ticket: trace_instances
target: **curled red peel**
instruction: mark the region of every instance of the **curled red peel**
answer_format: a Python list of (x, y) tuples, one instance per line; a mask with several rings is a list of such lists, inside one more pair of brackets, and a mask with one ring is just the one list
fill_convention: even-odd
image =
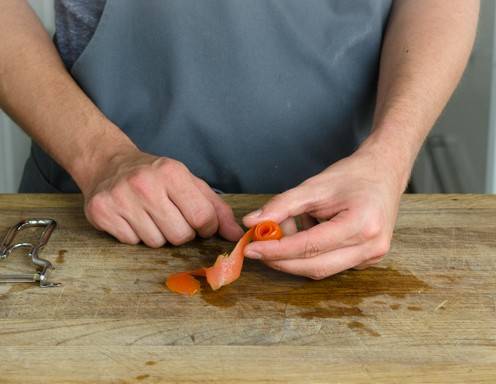
[(215, 263), (210, 267), (197, 269), (193, 271), (176, 273), (169, 276), (166, 281), (166, 285), (171, 291), (185, 295), (191, 296), (198, 292), (200, 288), (200, 282), (192, 276), (205, 276), (211, 288), (215, 290), (233, 282), (239, 278), (242, 269), (244, 257), (244, 248), (252, 240), (258, 241), (277, 240), (281, 238), (283, 234), (279, 225), (272, 221), (264, 221), (249, 229), (238, 242), (230, 255), (222, 254), (218, 256)]

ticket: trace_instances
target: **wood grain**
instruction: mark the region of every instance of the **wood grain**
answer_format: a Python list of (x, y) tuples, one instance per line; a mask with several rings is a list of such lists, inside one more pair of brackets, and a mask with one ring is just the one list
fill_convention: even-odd
[[(84, 218), (81, 197), (77, 195), (0, 195), (0, 235), (22, 218), (47, 216), (57, 219), (59, 226), (42, 255), (52, 261), (57, 268), (51, 275), (52, 280), (63, 282), (62, 288), (41, 289), (34, 285), (0, 284), (0, 383), (116, 383), (201, 382), (224, 383), (258, 382), (275, 383), (303, 382), (396, 383), (470, 382), (496, 383), (496, 197), (475, 195), (410, 195), (403, 198), (390, 254), (378, 267), (362, 271), (351, 271), (317, 282), (282, 274), (248, 260), (241, 279), (216, 293), (204, 288), (200, 295), (188, 298), (169, 293), (162, 284), (169, 273), (210, 264), (217, 254), (231, 249), (233, 245), (220, 239), (196, 240), (186, 246), (151, 249), (141, 245), (133, 247), (120, 244), (110, 237), (91, 228)], [(238, 218), (261, 205), (269, 196), (255, 195), (228, 195), (224, 198), (232, 205)], [(0, 272), (30, 270), (30, 263), (21, 253), (0, 262)]]

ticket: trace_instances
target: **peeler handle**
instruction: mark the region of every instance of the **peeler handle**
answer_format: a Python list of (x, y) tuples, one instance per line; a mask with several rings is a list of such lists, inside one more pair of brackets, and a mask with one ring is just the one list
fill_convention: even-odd
[(0, 283), (30, 283), (39, 281), (39, 276), (38, 272), (33, 274), (0, 274)]

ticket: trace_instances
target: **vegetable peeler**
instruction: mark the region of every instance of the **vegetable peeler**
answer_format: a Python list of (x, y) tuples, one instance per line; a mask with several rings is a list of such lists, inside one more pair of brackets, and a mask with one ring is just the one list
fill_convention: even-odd
[[(15, 250), (21, 248), (28, 248), (27, 256), (31, 257), (32, 262), (37, 268), (36, 272), (23, 274), (0, 274), (0, 283), (18, 283), (39, 282), (40, 287), (45, 288), (56, 287), (61, 285), (60, 283), (48, 282), (47, 277), (49, 270), (54, 269), (53, 265), (47, 260), (39, 257), (40, 250), (46, 245), (57, 224), (55, 220), (47, 218), (31, 218), (22, 221), (11, 227), (0, 244), (0, 261), (4, 260)], [(44, 228), (39, 238), (37, 243), (23, 242), (14, 243), (15, 238), (23, 229), (38, 227)]]

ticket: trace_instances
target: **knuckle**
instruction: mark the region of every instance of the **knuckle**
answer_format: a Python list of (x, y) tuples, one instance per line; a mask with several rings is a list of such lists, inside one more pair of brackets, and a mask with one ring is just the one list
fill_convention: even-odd
[(126, 181), (134, 192), (141, 196), (146, 197), (151, 195), (151, 184), (147, 175), (144, 171), (137, 171), (129, 176)]
[(389, 238), (385, 237), (378, 240), (370, 247), (368, 252), (365, 252), (361, 258), (360, 263), (367, 266), (374, 265), (378, 263), (383, 260), (384, 256), (390, 251), (391, 242)]
[(306, 240), (305, 241), (305, 246), (303, 256), (305, 258), (311, 258), (316, 256), (320, 254), (321, 252), (320, 246), (314, 241), (312, 240), (307, 236)]
[(368, 268), (370, 266), (367, 264), (361, 264), (354, 266), (353, 269), (356, 270), (360, 271)]
[(284, 260), (288, 252), (288, 248), (284, 242), (280, 240), (275, 241), (277, 242), (271, 243), (263, 243), (258, 245), (258, 252), (262, 254), (262, 257), (268, 260)]
[(323, 269), (321, 268), (318, 268), (311, 270), (307, 275), (310, 279), (315, 280), (322, 280), (328, 277), (329, 276), (327, 272)]
[(88, 216), (89, 216), (94, 220), (98, 220), (102, 215), (105, 210), (107, 205), (106, 203), (106, 199), (100, 194), (96, 194), (98, 195), (93, 196), (88, 202), (86, 206), (86, 211)]
[(215, 211), (212, 209), (208, 208), (204, 207), (206, 208), (199, 208), (194, 211), (192, 215), (192, 226), (197, 229), (206, 227), (207, 226), (212, 223), (215, 217)]
[(266, 203), (262, 209), (263, 210), (265, 211), (270, 210), (276, 210), (281, 207), (287, 207), (288, 205), (288, 201), (290, 201), (293, 194), (292, 189), (291, 189), (287, 191), (279, 194), (273, 197)]
[(127, 234), (121, 233), (116, 236), (118, 240), (122, 243), (130, 245), (135, 245), (139, 244), (140, 240), (137, 236), (133, 236), (129, 234)]
[(285, 202), (286, 198), (285, 196), (289, 194), (290, 194), (291, 190), (289, 190), (281, 194), (279, 194), (273, 197), (270, 201), (271, 204), (277, 204), (275, 205)]
[(371, 267), (379, 263), (383, 260), (383, 256), (378, 256), (371, 259), (368, 259), (362, 263), (352, 268), (358, 270), (363, 270)]
[(378, 257), (377, 257), (369, 261), (371, 262), (369, 264), (370, 266), (375, 265), (381, 262), (384, 258), (384, 256), (380, 256)]
[(172, 244), (176, 246), (178, 246), (186, 243), (194, 239), (195, 238), (195, 234), (192, 230), (190, 231), (186, 231), (172, 235), (167, 240)]
[(176, 160), (166, 158), (162, 158), (160, 159), (159, 160), (159, 168), (164, 174), (168, 175), (182, 173), (186, 171), (188, 171), (187, 170), (186, 166), (182, 163)]
[(108, 233), (118, 240), (119, 242), (130, 245), (136, 245), (141, 241), (138, 237), (134, 232), (130, 230), (126, 230), (126, 228), (122, 226), (118, 225), (113, 225), (110, 229), (105, 231)]
[(390, 251), (391, 243), (390, 239), (386, 238), (384, 238), (380, 240), (376, 246), (375, 256), (374, 259), (377, 258), (381, 258), (381, 259)]
[(121, 207), (126, 206), (127, 199), (126, 192), (126, 188), (124, 184), (125, 183), (118, 183), (117, 185), (113, 187), (109, 194), (109, 195), (111, 199), (116, 205)]
[(280, 194), (275, 196), (275, 199), (281, 199), (279, 200), (285, 203), (289, 200), (293, 200), (296, 199), (301, 196), (302, 192), (302, 189), (306, 189), (306, 184), (303, 188), (301, 184), (299, 185), (289, 189), (286, 191)]
[(234, 216), (234, 213), (232, 207), (223, 200), (222, 198), (218, 197), (219, 202), (218, 200), (217, 208), (223, 216), (224, 215), (230, 215)]
[(375, 238), (381, 233), (383, 226), (381, 221), (377, 219), (370, 219), (363, 227), (361, 231), (361, 234), (362, 238), (366, 240), (370, 240)]
[(287, 272), (283, 267), (278, 261), (264, 260), (262, 260), (263, 263), (269, 267), (275, 270), (283, 272)]
[(164, 238), (152, 237), (154, 238), (149, 238), (145, 240), (144, 241), (147, 246), (151, 248), (158, 248), (162, 247), (165, 243), (165, 239)]

